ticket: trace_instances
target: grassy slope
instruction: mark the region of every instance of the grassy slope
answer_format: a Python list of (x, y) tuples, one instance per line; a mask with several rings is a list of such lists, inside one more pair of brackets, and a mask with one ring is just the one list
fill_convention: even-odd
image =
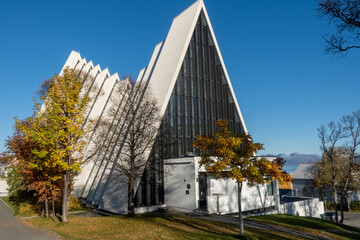
[[(69, 223), (64, 223), (54, 222), (40, 218), (29, 219), (28, 222), (46, 229), (56, 232), (60, 235), (70, 239), (163, 239), (239, 239), (238, 234), (238, 225), (201, 220), (183, 216), (179, 216), (159, 214), (144, 214), (133, 218), (129, 218), (124, 216), (102, 217), (81, 218), (69, 216)], [(301, 239), (296, 237), (275, 232), (270, 231), (266, 231), (250, 228), (245, 228), (246, 234), (242, 239)]]
[(246, 218), (249, 220), (270, 224), (283, 226), (315, 234), (326, 235), (332, 234), (330, 236), (340, 239), (360, 239), (360, 229), (344, 225), (338, 225), (332, 222), (315, 218), (298, 217), (294, 216), (286, 215), (268, 215), (264, 216), (259, 216)]

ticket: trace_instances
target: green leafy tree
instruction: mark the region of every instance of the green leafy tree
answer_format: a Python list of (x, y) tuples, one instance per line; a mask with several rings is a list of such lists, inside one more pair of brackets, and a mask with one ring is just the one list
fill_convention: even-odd
[(215, 137), (202, 135), (197, 137), (194, 146), (202, 151), (202, 155), (199, 163), (201, 167), (204, 165), (207, 172), (214, 174), (217, 179), (224, 178), (231, 178), (236, 181), (238, 188), (238, 200), (239, 214), (240, 234), (244, 234), (243, 223), (241, 201), (242, 188), (245, 183), (249, 186), (253, 186), (257, 184), (264, 184), (276, 179), (280, 181), (286, 181), (290, 179), (290, 176), (284, 171), (281, 170), (284, 163), (283, 159), (278, 158), (273, 161), (270, 161), (264, 158), (258, 158), (254, 156), (256, 152), (263, 149), (263, 145), (259, 143), (254, 143), (250, 135), (246, 134), (242, 134), (237, 136), (232, 135), (228, 128), (228, 120), (218, 120), (217, 123), (218, 130)]
[(39, 169), (43, 169), (50, 182), (62, 180), (61, 191), (62, 189), (62, 220), (66, 223), (69, 208), (70, 194), (74, 177), (80, 172), (81, 166), (84, 162), (83, 155), (83, 148), (87, 142), (86, 136), (91, 124), (85, 126), (87, 107), (91, 100), (90, 94), (91, 82), (86, 80), (86, 75), (73, 69), (65, 68), (62, 74), (53, 76), (43, 88), (46, 89), (40, 97), (43, 102), (42, 106), (36, 101), (34, 117), (30, 119), (32, 127), (24, 130), (40, 147), (33, 150), (33, 153), (38, 161), (33, 166)]
[[(32, 128), (29, 118), (25, 120), (21, 121), (16, 120), (15, 129), (15, 133), (7, 139), (6, 144), (7, 150), (2, 153), (0, 158), (7, 162), (9, 166), (7, 170), (8, 172), (6, 179), (10, 190), (10, 195), (12, 200), (17, 203), (25, 201), (28, 201), (29, 203), (36, 202), (44, 203), (43, 209), (47, 218), (49, 216), (48, 209), (48, 199), (50, 195), (49, 193), (52, 188), (52, 184), (47, 173), (52, 166), (44, 166), (44, 162), (43, 159), (38, 159), (34, 153), (39, 146), (30, 136), (26, 135), (25, 129), (27, 130)], [(53, 209), (53, 217), (55, 220), (55, 212)], [(51, 198), (54, 199), (55, 195), (51, 194)]]

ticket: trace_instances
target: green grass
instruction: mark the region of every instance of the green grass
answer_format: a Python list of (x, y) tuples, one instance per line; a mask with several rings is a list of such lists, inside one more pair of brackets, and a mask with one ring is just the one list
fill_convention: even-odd
[[(35, 204), (32, 204), (28, 202), (19, 202), (13, 201), (7, 196), (3, 197), (0, 197), (0, 198), (12, 208), (15, 216), (26, 217), (39, 216), (40, 214), (40, 209), (39, 205)], [(70, 197), (70, 207), (69, 211), (71, 212), (88, 211), (91, 209), (87, 207), (79, 202), (77, 198)], [(49, 209), (50, 213), (51, 215), (51, 209)], [(57, 209), (59, 214), (60, 210), (58, 209)], [(49, 207), (51, 208), (51, 204)]]
[(263, 223), (271, 224), (279, 226), (283, 226), (294, 229), (315, 234), (326, 235), (340, 239), (360, 239), (360, 229), (344, 225), (339, 225), (333, 222), (322, 220), (317, 218), (303, 217), (299, 217), (287, 215), (267, 215), (263, 216), (250, 217), (246, 219)]
[(280, 233), (273, 231), (265, 231), (253, 228), (245, 228), (245, 236), (239, 237), (238, 233), (238, 226), (232, 224), (209, 221), (189, 217), (181, 215), (161, 214), (151, 213), (153, 214), (142, 214), (132, 218), (124, 216), (100, 217), (90, 217), (86, 218), (70, 216), (68, 223), (55, 222), (42, 218), (34, 218), (26, 220), (30, 223), (55, 232), (67, 239), (81, 240), (92, 239), (144, 239), (148, 240), (155, 239), (222, 239), (228, 240), (237, 239), (262, 239), (266, 240), (275, 239), (283, 239), (294, 240), (303, 239), (289, 234)]

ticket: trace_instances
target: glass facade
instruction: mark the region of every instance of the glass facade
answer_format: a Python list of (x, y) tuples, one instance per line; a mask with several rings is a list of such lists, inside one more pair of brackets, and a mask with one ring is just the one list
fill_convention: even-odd
[(207, 23), (203, 14), (201, 12), (194, 31), (175, 85), (162, 121), (160, 130), (153, 150), (147, 166), (145, 170), (136, 194), (137, 206), (146, 206), (164, 204), (163, 175), (163, 159), (184, 157), (189, 156), (199, 156), (201, 152), (193, 147), (193, 142), (198, 135), (215, 135), (216, 131), (216, 121), (220, 119), (229, 119), (229, 129), (235, 134), (243, 132), (242, 124), (227, 82), (224, 71)]

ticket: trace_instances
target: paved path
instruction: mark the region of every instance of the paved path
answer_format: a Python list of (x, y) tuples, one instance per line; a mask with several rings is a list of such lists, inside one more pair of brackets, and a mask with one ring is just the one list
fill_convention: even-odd
[(10, 210), (1, 199), (0, 201), (0, 240), (60, 240), (54, 234), (41, 230), (36, 229), (28, 225), (22, 221), (18, 218), (14, 217), (12, 212)]
[[(355, 227), (360, 228), (360, 212), (344, 212), (344, 224), (347, 225)], [(339, 220), (340, 218), (340, 212), (339, 214)]]

